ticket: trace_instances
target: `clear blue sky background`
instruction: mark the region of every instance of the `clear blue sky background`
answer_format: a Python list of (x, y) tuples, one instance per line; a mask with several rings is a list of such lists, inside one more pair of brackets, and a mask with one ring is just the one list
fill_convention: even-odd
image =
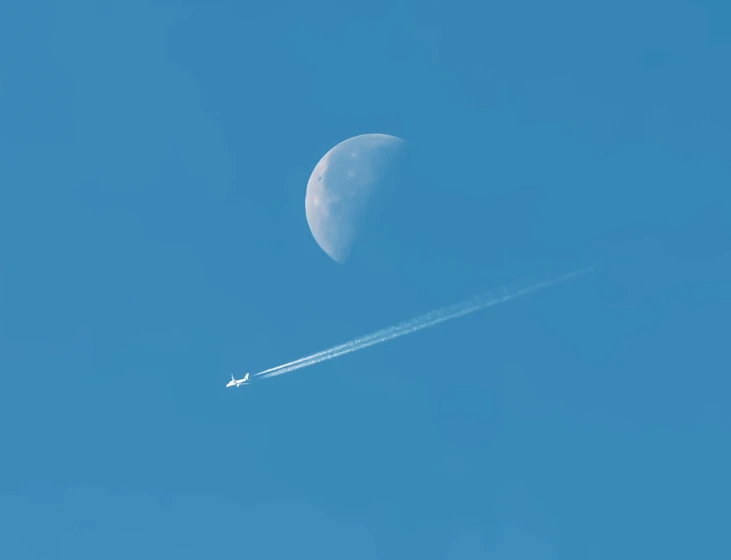
[[(551, 560), (731, 558), (730, 395), (731, 175), (731, 4), (725, 1), (621, 0), (612, 2), (342, 1), (181, 2), (177, 1), (1, 2), (0, 8), (0, 557), (17, 560), (58, 558), (459, 559)], [(344, 268), (329, 260), (310, 235), (304, 213), (305, 185), (316, 162), (337, 142), (368, 131), (395, 134), (407, 140), (407, 153), (375, 222)], [(224, 389), (231, 372), (258, 371), (505, 283), (538, 281), (597, 262), (606, 266), (586, 277), (411, 336), (240, 390)]]

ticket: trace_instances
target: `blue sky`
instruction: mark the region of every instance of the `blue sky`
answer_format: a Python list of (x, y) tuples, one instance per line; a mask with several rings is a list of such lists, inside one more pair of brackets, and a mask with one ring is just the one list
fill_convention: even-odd
[[(315, 558), (564, 559), (727, 558), (731, 469), (728, 349), (731, 268), (729, 194), (731, 8), (726, 1), (622, 0), (602, 6), (573, 1), (501, 3), (475, 2), (95, 2), (3, 2), (0, 13), (0, 291), (0, 556), (11, 558)], [(305, 185), (316, 162), (337, 142), (370, 131), (406, 138), (405, 158), (371, 228), (344, 267), (328, 259), (309, 233), (304, 210)], [(238, 391), (223, 388), (231, 373), (262, 370), (508, 282), (541, 280), (598, 262), (598, 272), (475, 315)]]

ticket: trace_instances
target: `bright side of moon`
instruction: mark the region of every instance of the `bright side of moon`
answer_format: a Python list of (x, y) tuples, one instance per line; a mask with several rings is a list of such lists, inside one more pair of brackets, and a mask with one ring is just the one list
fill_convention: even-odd
[(365, 134), (350, 138), (338, 144), (325, 154), (315, 167), (308, 181), (305, 199), (306, 218), (314, 238), (323, 251), (338, 264), (345, 264), (358, 237), (371, 200), (377, 192), (392, 161), (404, 143), (401, 138), (384, 134)]

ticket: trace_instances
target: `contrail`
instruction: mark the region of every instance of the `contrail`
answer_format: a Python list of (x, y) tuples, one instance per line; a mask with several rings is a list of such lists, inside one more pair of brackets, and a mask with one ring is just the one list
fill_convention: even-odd
[(557, 278), (552, 280), (539, 283), (526, 288), (510, 292), (503, 288), (500, 295), (490, 292), (462, 302), (446, 306), (390, 327), (384, 328), (369, 334), (302, 358), (257, 373), (254, 377), (270, 378), (341, 356), (427, 328), (519, 297), (544, 288), (550, 287), (574, 277), (594, 271), (597, 267), (590, 267)]

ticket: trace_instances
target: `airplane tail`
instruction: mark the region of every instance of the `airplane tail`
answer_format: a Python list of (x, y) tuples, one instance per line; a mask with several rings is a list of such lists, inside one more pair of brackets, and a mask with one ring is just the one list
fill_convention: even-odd
[(243, 379), (243, 381), (247, 381), (249, 377), (249, 373), (246, 373)]

